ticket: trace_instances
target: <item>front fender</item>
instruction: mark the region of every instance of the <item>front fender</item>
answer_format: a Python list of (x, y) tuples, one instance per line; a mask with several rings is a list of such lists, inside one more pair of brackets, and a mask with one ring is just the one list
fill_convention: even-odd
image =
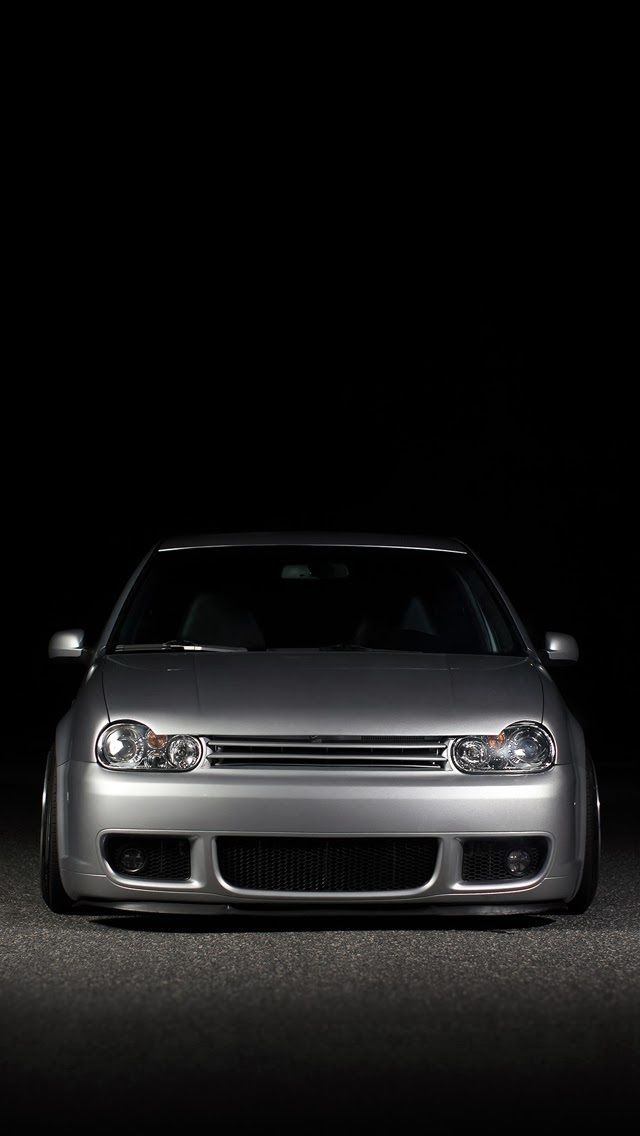
[(90, 670), (73, 704), (58, 724), (56, 731), (55, 746), (55, 758), (58, 767), (70, 761), (84, 761), (94, 762), (97, 737), (109, 722), (109, 718), (102, 684), (101, 666), (99, 665)]

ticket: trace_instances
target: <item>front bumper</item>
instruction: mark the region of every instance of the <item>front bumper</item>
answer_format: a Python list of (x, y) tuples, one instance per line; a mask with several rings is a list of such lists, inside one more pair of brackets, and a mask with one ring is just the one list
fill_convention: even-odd
[[(289, 905), (340, 909), (369, 906), (418, 909), (427, 905), (486, 906), (559, 903), (573, 898), (583, 868), (577, 780), (573, 765), (559, 765), (544, 774), (527, 776), (466, 776), (455, 771), (262, 770), (204, 769), (188, 774), (115, 772), (92, 763), (71, 761), (58, 768), (58, 813), (60, 868), (66, 893), (76, 901), (160, 910), (168, 904), (208, 911)], [(243, 891), (229, 886), (220, 875), (215, 850), (216, 835), (275, 836), (436, 836), (440, 843), (434, 874), (424, 887), (408, 892), (318, 893)], [(191, 878), (183, 883), (150, 881), (116, 875), (102, 856), (105, 835), (119, 833), (184, 835), (191, 843)], [(462, 842), (463, 837), (545, 835), (551, 847), (542, 871), (531, 880), (483, 884), (462, 882)]]

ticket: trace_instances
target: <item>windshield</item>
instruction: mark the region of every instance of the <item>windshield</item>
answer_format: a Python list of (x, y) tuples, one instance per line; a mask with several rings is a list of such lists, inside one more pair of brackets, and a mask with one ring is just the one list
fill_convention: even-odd
[(495, 589), (467, 554), (417, 550), (307, 546), (295, 547), (169, 550), (155, 553), (126, 602), (110, 640), (109, 648), (164, 649), (196, 644), (258, 651), (271, 650), (370, 650), (480, 654), (522, 655), (526, 652), (510, 616)]

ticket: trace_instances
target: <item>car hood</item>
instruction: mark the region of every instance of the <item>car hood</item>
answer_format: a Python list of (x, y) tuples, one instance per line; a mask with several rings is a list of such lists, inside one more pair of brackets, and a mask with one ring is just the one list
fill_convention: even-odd
[(543, 705), (542, 682), (530, 659), (485, 656), (342, 653), (295, 654), (273, 653), (220, 654), (191, 652), (110, 656), (101, 663), (104, 691), (110, 720), (131, 719), (145, 723), (158, 732), (247, 736), (318, 735), (442, 736), (463, 733), (497, 733), (509, 723), (522, 720), (542, 721)]

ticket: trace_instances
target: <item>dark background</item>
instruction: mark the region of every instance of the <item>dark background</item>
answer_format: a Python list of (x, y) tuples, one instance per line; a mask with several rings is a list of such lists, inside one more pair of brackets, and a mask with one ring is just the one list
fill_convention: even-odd
[[(317, 1112), (330, 1132), (361, 1128), (369, 1104), (373, 1129), (499, 1117), (522, 1131), (578, 1118), (605, 1125), (637, 1111), (638, 781), (634, 779), (637, 609), (637, 314), (633, 287), (633, 132), (624, 22), (527, 19), (526, 28), (484, 12), (421, 37), (392, 26), (317, 19), (311, 29), (253, 15), (235, 36), (195, 34), (173, 18), (164, 44), (162, 22), (100, 17), (100, 27), (40, 14), (12, 44), (17, 74), (8, 83), (5, 238), (16, 250), (6, 272), (2, 445), (5, 740), (0, 804), (3, 1003), (0, 1060), (5, 1107), (43, 1126), (53, 1116), (84, 1115), (93, 1128), (227, 1123), (235, 1132), (273, 1121), (311, 1129)], [(593, 909), (577, 919), (475, 921), (353, 920), (212, 926), (212, 921), (53, 916), (41, 903), (38, 886), (38, 822), (44, 755), (83, 672), (46, 661), (51, 631), (81, 625), (96, 633), (132, 569), (153, 542), (174, 531), (272, 528), (379, 530), (460, 536), (490, 564), (533, 632), (565, 629), (580, 640), (581, 662), (555, 675), (583, 722), (601, 774), (604, 828), (603, 876)]]
[(13, 663), (9, 683), (12, 733), (18, 743), (43, 753), (82, 675), (75, 666), (46, 663), (47, 640), (54, 630), (79, 625), (95, 637), (131, 571), (152, 543), (169, 535), (194, 531), (309, 529), (422, 533), (463, 538), (494, 570), (539, 643), (546, 629), (572, 632), (580, 641), (581, 663), (555, 672), (564, 693), (582, 720), (597, 763), (629, 754), (624, 730), (635, 689), (632, 649), (637, 622), (636, 479), (635, 427), (630, 386), (602, 369), (603, 336), (588, 307), (566, 306), (563, 319), (514, 297), (460, 307), (442, 302), (419, 313), (406, 292), (394, 301), (354, 300), (351, 318), (329, 323), (307, 309), (303, 298), (279, 311), (277, 293), (262, 319), (227, 300), (208, 343), (198, 324), (197, 291), (169, 300), (160, 287), (140, 295), (135, 324), (130, 318), (137, 283), (123, 282), (121, 314), (76, 282), (70, 292), (56, 297), (38, 332), (43, 382), (17, 389), (5, 440), (7, 612)]

